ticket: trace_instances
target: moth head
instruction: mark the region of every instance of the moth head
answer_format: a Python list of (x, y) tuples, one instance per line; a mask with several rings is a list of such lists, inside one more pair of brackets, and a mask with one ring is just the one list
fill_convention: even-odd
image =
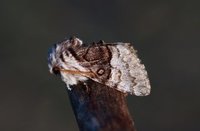
[(88, 79), (86, 74), (82, 73), (88, 71), (87, 69), (80, 65), (76, 58), (76, 53), (75, 51), (82, 45), (82, 41), (80, 39), (73, 37), (71, 38), (55, 44), (54, 45), (53, 47), (49, 49), (48, 56), (48, 65), (50, 73), (58, 75), (60, 75), (64, 82), (68, 85), (72, 85), (76, 84), (80, 81), (84, 81)]

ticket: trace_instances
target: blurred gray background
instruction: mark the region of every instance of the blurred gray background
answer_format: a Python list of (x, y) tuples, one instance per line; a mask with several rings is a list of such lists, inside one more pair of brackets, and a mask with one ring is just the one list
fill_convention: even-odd
[(106, 42), (112, 42), (121, 41), (134, 43), (134, 47), (138, 50), (138, 54), (148, 71), (152, 87), (152, 94), (147, 97), (128, 96), (128, 105), (135, 122), (138, 131), (199, 131), (200, 107), (200, 58), (200, 32), (199, 1), (185, 0), (164, 1), (154, 0), (150, 1), (146, 0), (106, 0), (81, 0), (83, 1), (74, 0), (1, 0), (0, 9), (0, 35), (1, 40), (0, 47), (0, 131), (78, 131), (77, 125), (68, 97), (67, 93), (64, 88), (65, 84), (59, 78), (49, 74), (47, 64), (47, 50), (54, 43), (74, 34), (85, 42), (89, 42), (98, 41), (102, 39)]

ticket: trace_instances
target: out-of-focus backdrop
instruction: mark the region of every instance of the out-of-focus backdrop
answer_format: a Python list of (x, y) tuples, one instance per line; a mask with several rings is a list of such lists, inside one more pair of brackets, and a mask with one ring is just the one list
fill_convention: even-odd
[(78, 131), (78, 127), (69, 101), (67, 93), (64, 88), (65, 84), (59, 78), (49, 74), (47, 64), (47, 50), (54, 43), (72, 35), (79, 37), (85, 42), (89, 42), (98, 41), (102, 39), (106, 42), (114, 42), (118, 41), (127, 42), (131, 42), (138, 51), (138, 54), (148, 71), (152, 87), (152, 92), (150, 96), (144, 97), (128, 96), (128, 105), (135, 122), (138, 131), (195, 131), (200, 130), (199, 122), (200, 114), (200, 42), (200, 16), (199, 1), (185, 0), (162, 1), (156, 0), (151, 1), (145, 0), (122, 0), (81, 0), (2, 0), (0, 6), (0, 90), (0, 131)]

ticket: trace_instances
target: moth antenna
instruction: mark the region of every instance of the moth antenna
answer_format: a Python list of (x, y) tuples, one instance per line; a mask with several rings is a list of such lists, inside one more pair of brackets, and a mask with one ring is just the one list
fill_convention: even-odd
[(77, 38), (74, 36), (72, 36), (69, 38), (70, 42), (71, 42), (75, 41), (73, 40)]
[(92, 42), (91, 45), (96, 45), (98, 43)]
[(101, 44), (102, 45), (106, 43), (102, 40), (101, 40), (96, 44)]

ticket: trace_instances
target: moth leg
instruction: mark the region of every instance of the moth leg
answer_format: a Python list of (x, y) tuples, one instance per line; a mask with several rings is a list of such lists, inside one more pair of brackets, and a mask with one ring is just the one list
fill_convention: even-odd
[(89, 95), (91, 90), (86, 82), (82, 83), (85, 85), (85, 90)]

